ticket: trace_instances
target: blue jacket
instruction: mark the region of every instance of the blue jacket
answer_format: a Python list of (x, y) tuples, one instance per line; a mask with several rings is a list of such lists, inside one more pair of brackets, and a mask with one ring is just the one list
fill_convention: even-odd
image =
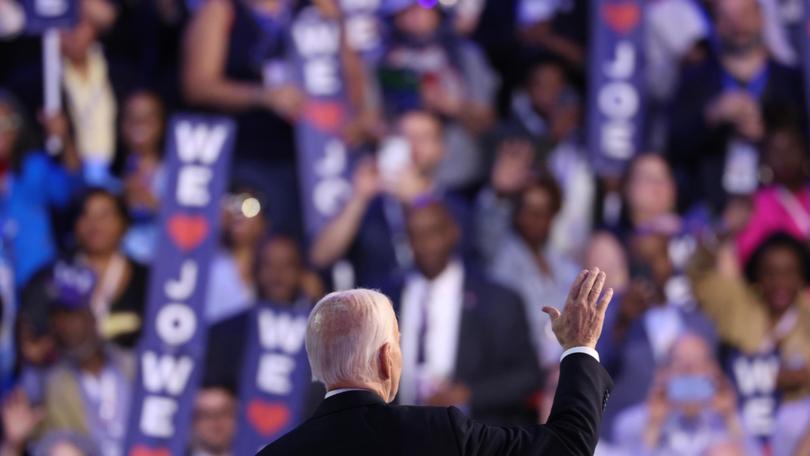
[(42, 152), (36, 151), (27, 154), (18, 170), (13, 171), (9, 178), (5, 190), (0, 193), (0, 228), (4, 246), (10, 247), (9, 251), (3, 251), (10, 259), (15, 275), (15, 284), (18, 289), (40, 268), (52, 261), (56, 255), (56, 245), (52, 231), (50, 208), (66, 208), (81, 185), (80, 173), (71, 174)]

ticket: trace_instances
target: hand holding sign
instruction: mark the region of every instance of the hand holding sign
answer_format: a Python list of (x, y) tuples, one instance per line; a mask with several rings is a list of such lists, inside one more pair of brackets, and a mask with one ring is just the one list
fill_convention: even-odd
[(552, 320), (552, 328), (559, 342), (566, 349), (579, 346), (594, 348), (601, 334), (606, 310), (613, 295), (613, 289), (608, 289), (603, 295), (602, 291), (604, 286), (606, 275), (597, 268), (582, 271), (574, 282), (569, 293), (568, 298), (562, 313), (554, 307), (544, 307), (543, 311), (549, 315)]
[(306, 97), (297, 87), (290, 85), (285, 85), (274, 88), (268, 88), (262, 91), (262, 97), (261, 102), (263, 106), (273, 111), (281, 117), (289, 121), (293, 121), (298, 118), (306, 102)]

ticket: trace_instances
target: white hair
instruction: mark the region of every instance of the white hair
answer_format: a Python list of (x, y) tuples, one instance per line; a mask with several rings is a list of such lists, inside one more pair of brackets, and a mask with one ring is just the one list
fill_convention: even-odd
[(328, 386), (348, 382), (372, 382), (377, 380), (378, 351), (385, 343), (394, 341), (395, 316), (390, 302), (384, 294), (369, 289), (355, 289), (331, 293), (320, 300), (313, 309), (308, 318), (305, 343), (313, 379), (321, 382)]

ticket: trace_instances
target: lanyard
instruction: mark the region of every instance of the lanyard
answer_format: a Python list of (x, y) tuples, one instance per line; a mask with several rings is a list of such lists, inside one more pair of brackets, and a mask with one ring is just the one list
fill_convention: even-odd
[(737, 88), (746, 91), (757, 99), (761, 99), (764, 93), (768, 83), (770, 71), (770, 64), (766, 63), (762, 70), (746, 83), (735, 78), (725, 71), (723, 71), (723, 85), (726, 90)]
[[(804, 237), (810, 237), (810, 214), (795, 195), (784, 187), (779, 187), (777, 195), (781, 204), (800, 231)], [(805, 195), (807, 192), (805, 189), (804, 191)]]

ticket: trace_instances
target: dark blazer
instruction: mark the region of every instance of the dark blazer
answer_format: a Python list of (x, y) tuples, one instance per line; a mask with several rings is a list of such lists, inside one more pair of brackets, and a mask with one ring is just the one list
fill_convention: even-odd
[[(681, 206), (686, 209), (699, 202), (708, 202), (713, 210), (720, 211), (727, 199), (722, 180), (725, 165), (726, 149), (733, 133), (730, 125), (709, 126), (705, 118), (706, 109), (713, 100), (724, 91), (724, 72), (716, 56), (712, 55), (703, 63), (688, 69), (682, 76), (680, 85), (669, 109), (669, 131), (668, 158), (674, 170), (678, 185), (678, 192)], [(804, 88), (800, 72), (795, 68), (786, 67), (774, 61), (770, 61), (767, 81), (759, 105), (766, 111), (777, 108), (781, 111), (791, 108), (801, 129), (806, 125)]]
[[(519, 296), (510, 290), (493, 282), (473, 269), (465, 267), (464, 292), (454, 379), (467, 385), (471, 390), (471, 416), (478, 420), (495, 424), (519, 424), (536, 422), (536, 413), (530, 402), (530, 397), (542, 387), (542, 378), (535, 351), (532, 343), (523, 303)], [(395, 309), (399, 313), (404, 281), (398, 281), (383, 292), (392, 299)]]
[(601, 417), (612, 383), (608, 374), (596, 360), (586, 354), (571, 354), (563, 360), (560, 367), (560, 379), (551, 413), (547, 424), (514, 427), (485, 425), (468, 419), (457, 408), (391, 406), (371, 392), (357, 391), (342, 393), (324, 400), (311, 419), (257, 453), (261, 456), (288, 455), (342, 455), (363, 456), (400, 455), (435, 456), (474, 455), (482, 456), (539, 455), (592, 455), (597, 443)]

